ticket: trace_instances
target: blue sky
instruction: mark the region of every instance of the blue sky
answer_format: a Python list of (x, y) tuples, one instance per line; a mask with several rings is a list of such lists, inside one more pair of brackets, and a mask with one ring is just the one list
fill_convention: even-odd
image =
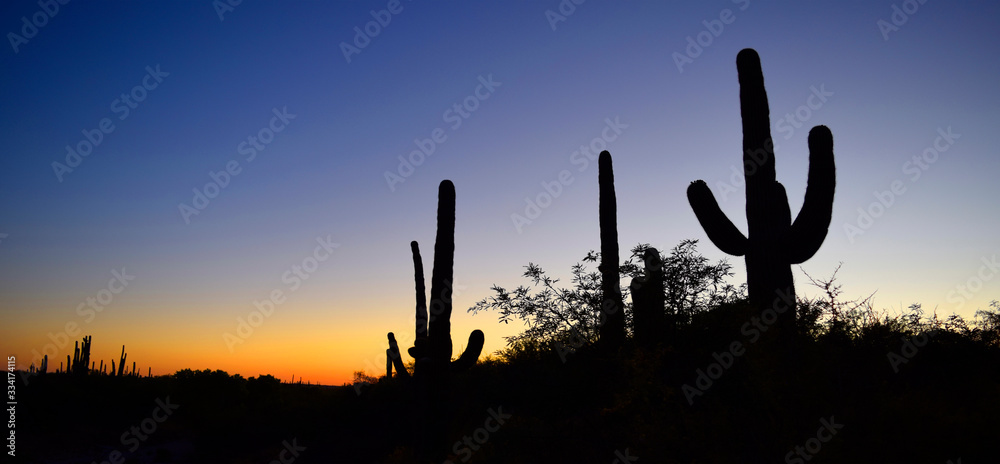
[[(50, 16), (36, 0), (0, 4), (0, 24), (8, 40), (0, 56), (0, 120), (6, 136), (0, 171), (0, 298), (3, 349), (26, 360), (68, 322), (79, 322), (107, 358), (123, 343), (164, 373), (196, 364), (242, 372), (260, 365), (281, 377), (292, 369), (332, 383), (380, 356), (386, 331), (411, 332), (412, 281), (409, 240), (419, 240), (430, 263), (438, 182), (453, 179), (458, 194), (455, 343), (476, 326), (487, 333), (487, 349), (496, 349), (514, 328), (497, 325), (494, 314), (466, 315), (462, 310), (488, 294), (491, 283), (514, 287), (529, 260), (560, 277), (590, 249), (599, 249), (596, 161), (584, 166), (579, 147), (606, 145), (615, 159), (621, 250), (645, 241), (666, 250), (686, 238), (700, 239), (700, 251), (715, 260), (725, 257), (706, 239), (683, 195), (690, 181), (704, 178), (736, 225), (745, 231), (743, 189), (729, 178), (740, 164), (740, 121), (735, 56), (741, 48), (754, 47), (761, 56), (777, 148), (777, 176), (787, 189), (793, 214), (801, 207), (807, 168), (806, 134), (812, 125), (827, 124), (834, 134), (838, 184), (830, 233), (818, 254), (801, 267), (814, 276), (828, 276), (839, 263), (845, 298), (875, 294), (876, 307), (897, 311), (912, 303), (968, 316), (1000, 295), (993, 263), (1000, 250), (996, 209), (1000, 109), (999, 6), (990, 2), (813, 1), (619, 2), (557, 2), (243, 2), (220, 14), (212, 2), (68, 2)], [(223, 339), (275, 289), (288, 299), (233, 351)], [(89, 322), (75, 309), (123, 269), (135, 278)], [(114, 126), (73, 170), (57, 177), (52, 162), (66, 163), (66, 148), (95, 139), (105, 117)], [(529, 225), (511, 221), (565, 172), (572, 178)], [(313, 255), (318, 239), (339, 245), (293, 289), (286, 272)], [(229, 165), (235, 170), (196, 216), (180, 213)], [(438, 138), (411, 174), (389, 187), (386, 172), (399, 174), (400, 159)], [(356, 28), (379, 32), (347, 60), (340, 44), (355, 42)], [(932, 162), (915, 163), (947, 128)], [(28, 39), (22, 17), (44, 24)], [(799, 293), (815, 294), (796, 267)], [(742, 258), (731, 259), (739, 282), (744, 279)], [(140, 99), (125, 113), (121, 94)], [(859, 220), (859, 207), (876, 217)], [(297, 361), (305, 352), (319, 360)]]

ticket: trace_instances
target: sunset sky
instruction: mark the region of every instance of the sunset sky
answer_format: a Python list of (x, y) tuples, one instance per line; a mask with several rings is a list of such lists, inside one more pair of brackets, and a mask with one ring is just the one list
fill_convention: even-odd
[[(1000, 296), (1000, 181), (1000, 58), (1000, 5), (995, 2), (833, 1), (572, 2), (568, 0), (517, 2), (227, 2), (42, 2), (0, 1), (0, 26), (8, 40), (0, 54), (0, 124), (4, 129), (0, 176), (0, 349), (26, 369), (36, 353), (48, 352), (53, 371), (83, 335), (93, 335), (92, 360), (117, 360), (122, 344), (144, 373), (167, 374), (186, 367), (341, 385), (357, 370), (384, 372), (385, 333), (393, 330), (403, 346), (413, 339), (413, 280), (409, 241), (420, 241), (429, 281), (434, 236), (437, 184), (451, 178), (457, 190), (454, 332), (456, 354), (475, 327), (486, 332), (486, 352), (496, 351), (519, 327), (500, 325), (494, 313), (465, 313), (494, 283), (510, 288), (524, 283), (523, 266), (534, 261), (555, 277), (568, 277), (570, 266), (599, 245), (597, 166), (579, 147), (605, 147), (614, 155), (621, 254), (643, 241), (667, 251), (684, 238), (699, 239), (699, 251), (714, 260), (726, 257), (708, 241), (686, 201), (685, 190), (692, 180), (705, 179), (734, 223), (745, 232), (744, 191), (733, 171), (741, 166), (741, 132), (735, 56), (742, 47), (759, 51), (770, 103), (779, 179), (787, 190), (793, 215), (802, 204), (808, 165), (805, 135), (813, 125), (826, 124), (834, 134), (838, 183), (830, 232), (820, 251), (801, 268), (814, 276), (827, 277), (839, 263), (845, 299), (875, 294), (875, 307), (897, 312), (911, 304), (968, 317)], [(250, 334), (237, 335), (238, 321), (269, 305), (275, 309)], [(743, 259), (730, 257), (738, 284), (746, 279)], [(799, 294), (817, 294), (795, 266)], [(526, 211), (540, 197), (544, 207)]]

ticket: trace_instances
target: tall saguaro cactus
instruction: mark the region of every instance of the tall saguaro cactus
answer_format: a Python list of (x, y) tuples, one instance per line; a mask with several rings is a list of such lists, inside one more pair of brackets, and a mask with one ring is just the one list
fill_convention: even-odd
[(617, 212), (612, 159), (609, 151), (602, 151), (598, 158), (599, 174), (599, 216), (601, 247), (601, 258), (600, 271), (602, 275), (602, 302), (600, 319), (603, 323), (600, 327), (600, 344), (607, 349), (615, 349), (621, 346), (625, 338), (625, 325), (624, 308), (620, 286), (618, 237), (617, 230)]
[(121, 377), (125, 375), (125, 365), (127, 354), (125, 351), (125, 347), (123, 344), (122, 352), (118, 366), (117, 376)]
[(795, 330), (795, 292), (790, 265), (804, 262), (814, 255), (824, 240), (831, 220), (835, 183), (835, 171), (832, 133), (823, 125), (813, 127), (808, 136), (809, 156), (808, 184), (802, 209), (792, 223), (785, 188), (776, 180), (773, 144), (770, 131), (769, 110), (759, 57), (754, 49), (743, 49), (737, 56), (743, 136), (743, 160), (746, 191), (746, 212), (748, 232), (745, 237), (720, 209), (708, 186), (701, 179), (692, 183), (687, 190), (688, 199), (700, 223), (710, 239), (720, 250), (735, 256), (746, 256), (748, 290), (751, 304), (763, 311), (773, 309), (778, 315), (778, 336), (788, 341)]
[[(447, 437), (449, 385), (450, 373), (467, 369), (476, 363), (484, 345), (484, 333), (480, 330), (475, 330), (470, 334), (467, 346), (460, 358), (452, 362), (451, 324), (454, 254), (455, 208), (456, 198), (454, 185), (450, 180), (440, 182), (438, 197), (437, 225), (431, 283), (430, 304), (428, 304), (425, 288), (423, 266), (417, 241), (410, 242), (413, 257), (416, 304), (415, 344), (407, 351), (416, 360), (412, 377), (416, 387), (417, 435), (419, 439), (417, 447), (421, 462), (442, 462), (447, 454)], [(394, 334), (389, 332), (388, 337), (390, 346), (387, 353), (397, 372), (397, 376), (408, 378), (408, 374), (403, 365)]]
[[(452, 311), (452, 293), (454, 256), (455, 204), (456, 198), (454, 184), (449, 180), (443, 180), (439, 186), (439, 201), (437, 215), (437, 225), (431, 283), (431, 293), (429, 311), (425, 292), (423, 268), (418, 243), (413, 241), (411, 247), (415, 271), (416, 317), (415, 344), (408, 350), (409, 354), (417, 360), (414, 370), (414, 376), (421, 375), (421, 360), (433, 371), (429, 364), (446, 364), (451, 361), (452, 347), (450, 318)], [(446, 371), (469, 367), (479, 358), (484, 341), (483, 331), (476, 330), (471, 333), (466, 350)]]

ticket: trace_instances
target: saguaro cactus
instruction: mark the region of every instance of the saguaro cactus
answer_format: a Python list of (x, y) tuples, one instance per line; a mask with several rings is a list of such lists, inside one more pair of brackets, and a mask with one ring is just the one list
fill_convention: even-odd
[[(457, 360), (451, 362), (452, 344), (450, 329), (450, 318), (452, 311), (452, 288), (453, 282), (455, 211), (455, 190), (452, 181), (445, 180), (440, 183), (438, 197), (437, 224), (431, 285), (430, 304), (428, 308), (425, 290), (423, 268), (417, 241), (411, 242), (415, 275), (416, 315), (415, 342), (408, 352), (416, 360), (413, 373), (418, 401), (416, 406), (418, 434), (418, 451), (421, 461), (442, 462), (447, 452), (447, 404), (450, 372), (469, 368), (477, 361), (484, 343), (484, 333), (478, 330), (471, 332), (466, 350)], [(399, 376), (408, 377), (398, 354), (398, 348), (393, 333), (388, 333), (390, 356)]]
[(792, 223), (785, 189), (776, 179), (773, 146), (770, 130), (769, 111), (759, 56), (753, 49), (744, 49), (737, 56), (743, 135), (743, 160), (746, 190), (746, 212), (748, 232), (745, 237), (720, 209), (708, 186), (701, 179), (692, 183), (687, 190), (688, 199), (701, 225), (710, 239), (720, 250), (735, 256), (746, 256), (748, 290), (751, 304), (763, 311), (773, 309), (778, 315), (778, 336), (788, 341), (795, 331), (795, 292), (790, 265), (804, 262), (816, 253), (826, 236), (831, 219), (835, 184), (835, 171), (832, 133), (823, 125), (813, 127), (808, 136), (809, 156), (808, 184), (802, 209)]
[[(409, 354), (417, 360), (414, 370), (414, 376), (421, 375), (422, 364), (433, 371), (429, 364), (451, 364), (447, 371), (460, 370), (473, 365), (480, 355), (484, 341), (484, 333), (478, 329), (471, 333), (467, 347), (458, 360), (451, 362), (452, 344), (450, 329), (450, 318), (452, 310), (452, 295), (454, 251), (455, 205), (455, 192), (453, 182), (446, 180), (439, 185), (439, 203), (437, 215), (437, 231), (431, 285), (430, 311), (428, 310), (421, 256), (417, 241), (411, 242), (415, 274), (416, 316), (416, 325), (414, 346), (408, 349)], [(390, 333), (390, 351), (395, 343), (395, 337)], [(403, 372), (401, 359), (397, 367), (397, 371)]]
[(625, 337), (625, 320), (620, 285), (616, 197), (614, 187), (614, 176), (611, 154), (607, 151), (602, 151), (599, 156), (599, 215), (601, 246), (601, 263), (599, 267), (602, 275), (602, 302), (600, 318), (602, 322), (600, 329), (600, 343), (606, 349), (615, 349), (621, 346)]
[(643, 256), (645, 271), (644, 275), (634, 278), (629, 285), (633, 303), (633, 333), (636, 344), (648, 348), (653, 346), (663, 338), (665, 326), (664, 321), (665, 304), (664, 289), (664, 274), (662, 261), (656, 248), (649, 247), (644, 251)]

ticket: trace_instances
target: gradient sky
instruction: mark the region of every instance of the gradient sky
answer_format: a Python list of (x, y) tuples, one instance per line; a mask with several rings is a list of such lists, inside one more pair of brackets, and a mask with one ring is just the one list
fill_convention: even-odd
[[(457, 187), (454, 340), (458, 351), (474, 327), (486, 331), (486, 351), (497, 350), (518, 327), (500, 325), (492, 312), (473, 316), (464, 310), (488, 294), (491, 283), (514, 288), (529, 260), (560, 278), (590, 249), (599, 249), (596, 161), (585, 166), (574, 152), (607, 134), (615, 165), (622, 256), (640, 241), (668, 250), (684, 238), (700, 239), (699, 251), (714, 260), (726, 257), (710, 243), (687, 204), (685, 189), (695, 178), (707, 181), (730, 218), (745, 232), (743, 188), (725, 193), (742, 150), (735, 54), (748, 46), (760, 53), (777, 142), (777, 178), (786, 186), (793, 215), (802, 204), (807, 168), (806, 134), (812, 125), (827, 124), (834, 134), (838, 184), (830, 233), (820, 251), (801, 268), (823, 278), (844, 262), (838, 277), (847, 299), (875, 294), (876, 307), (895, 312), (911, 304), (968, 317), (1000, 296), (1000, 280), (988, 263), (1000, 254), (998, 231), (1000, 116), (1000, 6), (995, 2), (926, 2), (885, 36), (878, 23), (893, 24), (894, 5), (912, 10), (912, 4), (896, 1), (818, 1), (584, 2), (552, 26), (545, 11), (559, 12), (560, 2), (243, 2), (222, 14), (208, 2), (69, 2), (49, 18), (37, 1), (0, 1), (0, 26), (8, 40), (0, 54), (0, 124), (4, 129), (0, 176), (0, 348), (26, 368), (35, 351), (53, 353), (50, 370), (72, 352), (72, 343), (56, 349), (68, 322), (93, 337), (92, 359), (116, 360), (123, 343), (142, 370), (164, 375), (186, 367), (341, 384), (356, 370), (383, 372), (386, 331), (395, 331), (403, 346), (412, 340), (413, 282), (409, 242), (418, 239), (430, 274), (437, 183), (450, 178)], [(229, 349), (224, 337), (277, 289), (285, 299), (243, 342)], [(540, 214), (518, 230), (511, 219), (566, 170), (573, 178)], [(440, 143), (403, 181), (390, 187), (384, 177), (436, 130)], [(178, 209), (228, 167), (239, 169), (198, 214), (185, 218)], [(346, 59), (341, 47), (390, 5), (398, 11), (364, 47)], [(104, 118), (106, 131), (92, 152), (59, 178), (52, 163), (66, 163), (67, 149), (96, 136)], [(689, 37), (708, 43), (695, 56), (679, 70), (674, 53), (685, 55)], [(14, 49), (10, 41), (34, 15), (43, 25)], [(950, 126), (953, 139), (940, 141), (933, 162), (914, 163)], [(318, 238), (338, 244), (328, 259), (312, 262)], [(870, 206), (895, 183), (897, 192), (887, 207)], [(464, 101), (476, 108), (464, 118), (448, 111)], [(816, 295), (795, 266), (799, 294)], [(737, 283), (745, 280), (743, 259), (732, 257)], [(112, 296), (100, 312), (77, 306)], [(251, 157), (248, 136), (269, 140)], [(132, 278), (125, 287), (108, 281), (123, 271)], [(305, 279), (284, 273), (315, 264)], [(122, 94), (136, 95), (126, 115)], [(876, 214), (859, 224), (859, 207)], [(295, 116), (273, 122), (275, 110)], [(606, 131), (609, 119), (627, 127)], [(864, 233), (849, 235), (845, 223)]]

